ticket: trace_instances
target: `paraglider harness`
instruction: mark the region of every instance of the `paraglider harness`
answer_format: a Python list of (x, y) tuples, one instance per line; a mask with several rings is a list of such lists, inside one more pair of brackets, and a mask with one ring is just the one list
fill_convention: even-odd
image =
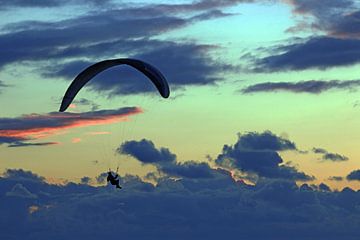
[(109, 182), (113, 185), (116, 185), (116, 189), (117, 188), (121, 189), (122, 188), (119, 184), (119, 181), (118, 176), (119, 178), (118, 172), (118, 168), (117, 168), (115, 176), (114, 177), (111, 171), (111, 170), (110, 168), (108, 174), (107, 178), (107, 182)]

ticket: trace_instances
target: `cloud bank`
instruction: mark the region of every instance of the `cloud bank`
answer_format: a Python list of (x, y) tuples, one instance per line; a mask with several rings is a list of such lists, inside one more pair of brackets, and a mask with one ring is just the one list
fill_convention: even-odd
[(9, 177), (5, 176), (0, 178), (0, 230), (0, 238), (5, 239), (72, 239), (86, 238), (90, 240), (118, 236), (128, 239), (164, 239), (170, 237), (174, 239), (197, 239), (205, 235), (207, 239), (232, 238), (246, 235), (246, 239), (307, 239), (311, 238), (322, 239), (337, 239), (352, 240), (358, 238), (360, 213), (357, 206), (360, 199), (359, 193), (347, 187), (341, 191), (331, 191), (324, 185), (313, 188), (304, 186), (298, 187), (294, 182), (284, 180), (260, 181), (254, 187), (234, 181), (229, 175), (219, 172), (217, 178), (209, 178), (195, 179), (187, 178), (175, 180), (170, 178), (164, 178), (155, 185), (144, 182), (136, 176), (122, 176), (121, 180), (124, 187), (121, 191), (116, 191), (112, 188), (104, 186), (95, 187), (84, 184), (69, 183), (65, 185), (52, 185), (43, 180), (21, 175), (24, 170), (11, 170), (17, 177)]

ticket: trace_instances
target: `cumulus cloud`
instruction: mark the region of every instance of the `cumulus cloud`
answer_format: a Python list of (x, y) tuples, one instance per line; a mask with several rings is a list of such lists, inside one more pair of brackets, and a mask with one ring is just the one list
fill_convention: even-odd
[(30, 171), (28, 171), (21, 169), (7, 169), (3, 174), (5, 178), (13, 180), (25, 181), (42, 182), (46, 179)]
[(163, 148), (157, 149), (152, 141), (144, 139), (143, 139), (139, 141), (132, 140), (134, 141), (127, 141), (121, 144), (121, 145), (117, 150), (118, 153), (122, 154), (126, 154), (131, 156), (143, 163), (152, 163), (167, 162), (171, 162), (175, 161), (176, 157), (176, 155), (170, 152), (170, 150), (166, 148)]
[(329, 161), (338, 162), (345, 161), (349, 160), (348, 157), (341, 155), (337, 153), (333, 153), (329, 152), (326, 150), (322, 148), (313, 148), (313, 152), (318, 154), (322, 154), (322, 160)]
[[(149, 184), (134, 176), (125, 176), (121, 178), (123, 189), (119, 191), (102, 186), (94, 187), (82, 184), (69, 183), (65, 185), (39, 184), (12, 180), (5, 177), (0, 179), (0, 220), (1, 226), (0, 237), (6, 239), (47, 239), (52, 238), (75, 239), (84, 238), (89, 239), (110, 238), (115, 235), (128, 239), (139, 239), (145, 236), (150, 239), (162, 239), (170, 237), (174, 239), (197, 239), (201, 236), (205, 236), (209, 239), (230, 238), (245, 236), (249, 239), (305, 239), (312, 235), (319, 239), (340, 239), (349, 240), (358, 238), (360, 213), (357, 206), (360, 199), (359, 193), (349, 188), (337, 191), (301, 188), (291, 181), (263, 179), (253, 186), (246, 185), (233, 180), (225, 173), (218, 172), (218, 177), (198, 179), (178, 179), (164, 178), (156, 185)], [(9, 196), (5, 194), (13, 189), (16, 184), (20, 184), (32, 194), (37, 195), (37, 199), (20, 196)]]
[(264, 92), (278, 92), (280, 91), (296, 93), (300, 93), (319, 94), (333, 89), (337, 90), (348, 89), (348, 90), (356, 88), (360, 86), (360, 80), (341, 81), (337, 80), (331, 80), (327, 81), (319, 80), (307, 80), (309, 81), (291, 82), (268, 82), (250, 85), (240, 91), (245, 94), (251, 93)]
[(294, 143), (286, 139), (279, 137), (268, 131), (267, 131), (263, 133), (252, 132), (243, 135), (239, 135), (238, 141), (233, 145), (224, 145), (221, 155), (220, 153), (215, 161), (218, 165), (232, 169), (237, 169), (243, 172), (258, 175), (259, 177), (274, 178), (308, 181), (314, 178), (298, 170), (294, 167), (283, 163), (283, 160), (277, 151), (288, 150), (296, 150), (296, 147)]
[(295, 143), (290, 141), (290, 140), (277, 136), (270, 131), (266, 131), (261, 133), (254, 132), (250, 132), (242, 135), (240, 133), (239, 138), (237, 144), (241, 147), (245, 149), (252, 150), (269, 150), (276, 151), (293, 150), (297, 150), (296, 147)]
[(214, 173), (217, 172), (209, 166), (208, 163), (203, 162), (187, 161), (188, 162), (180, 163), (163, 165), (160, 170), (171, 176), (181, 177), (188, 178), (210, 178), (214, 177)]
[(355, 170), (353, 171), (346, 176), (346, 179), (350, 181), (355, 181), (353, 180), (360, 181), (360, 170)]
[(126, 107), (113, 110), (106, 110), (92, 111), (80, 113), (73, 113), (69, 112), (63, 113), (53, 112), (46, 114), (35, 114), (25, 115), (14, 118), (0, 118), (0, 144), (7, 144), (11, 147), (38, 146), (44, 146), (56, 144), (58, 143), (54, 142), (30, 143), (25, 141), (36, 140), (53, 135), (62, 130), (80, 127), (114, 123), (124, 121), (131, 115), (141, 113), (141, 109), (134, 107)]
[(213, 178), (217, 176), (218, 170), (211, 168), (207, 162), (188, 161), (180, 163), (176, 159), (176, 155), (167, 148), (162, 147), (158, 148), (155, 145), (151, 140), (143, 139), (139, 141), (134, 140), (125, 142), (116, 150), (120, 154), (127, 154), (133, 157), (137, 160), (144, 164), (151, 164), (155, 166), (161, 174), (152, 173), (148, 174), (147, 179), (156, 179), (160, 178), (164, 174), (169, 176), (176, 177), (195, 179), (208, 178)]

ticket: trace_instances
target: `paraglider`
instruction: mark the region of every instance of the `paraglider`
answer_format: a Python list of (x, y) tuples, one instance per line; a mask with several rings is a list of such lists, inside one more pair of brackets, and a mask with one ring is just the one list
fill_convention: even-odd
[(115, 176), (113, 175), (111, 170), (109, 169), (107, 178), (107, 182), (110, 182), (111, 184), (117, 186), (115, 187), (120, 189), (122, 188), (119, 184), (119, 180), (118, 178), (119, 176), (117, 172), (118, 172), (118, 168), (115, 174)]
[(109, 68), (120, 65), (128, 65), (136, 69), (141, 72), (148, 77), (155, 86), (160, 94), (164, 98), (168, 98), (170, 94), (170, 90), (167, 81), (160, 71), (153, 66), (143, 61), (135, 59), (125, 58), (115, 59), (105, 60), (94, 64), (90, 66), (84, 70), (74, 79), (64, 95), (60, 108), (59, 112), (64, 112), (70, 105), (77, 94), (85, 84), (98, 74), (104, 71)]
[[(136, 69), (148, 77), (155, 86), (159, 93), (163, 98), (168, 98), (170, 94), (170, 90), (167, 81), (160, 71), (156, 68), (148, 63), (140, 60), (127, 58), (121, 58), (117, 59), (113, 59), (101, 61), (92, 65), (88, 67), (79, 74), (75, 78), (67, 89), (62, 101), (59, 111), (64, 112), (70, 105), (76, 96), (83, 86), (98, 74), (104, 71), (109, 68), (120, 65), (127, 65), (132, 67)], [(121, 185), (120, 187), (119, 182), (117, 171), (114, 176), (110, 168), (107, 177), (107, 182), (109, 182), (117, 188), (121, 189)]]

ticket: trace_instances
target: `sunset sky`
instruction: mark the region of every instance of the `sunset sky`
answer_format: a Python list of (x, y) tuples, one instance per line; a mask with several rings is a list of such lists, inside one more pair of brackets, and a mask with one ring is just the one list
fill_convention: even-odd
[[(161, 179), (194, 179), (212, 175), (216, 171), (225, 171), (236, 181), (254, 185), (259, 182), (280, 180), (296, 182), (297, 187), (305, 183), (320, 191), (328, 187), (333, 191), (349, 187), (358, 191), (360, 176), (360, 76), (360, 3), (355, 0), (197, 0), (150, 1), (86, 0), (0, 1), (0, 170), (4, 180), (11, 177), (12, 171), (32, 174), (48, 184), (74, 182), (97, 187), (102, 184), (97, 177), (111, 168), (115, 170), (118, 165), (120, 176), (139, 176), (142, 181), (156, 184)], [(58, 112), (62, 97), (70, 83), (78, 73), (95, 62), (114, 58), (138, 58), (159, 68), (169, 82), (171, 93), (168, 99), (162, 99), (148, 79), (138, 72), (126, 66), (116, 67), (98, 75), (82, 89), (69, 109), (64, 113)]]

